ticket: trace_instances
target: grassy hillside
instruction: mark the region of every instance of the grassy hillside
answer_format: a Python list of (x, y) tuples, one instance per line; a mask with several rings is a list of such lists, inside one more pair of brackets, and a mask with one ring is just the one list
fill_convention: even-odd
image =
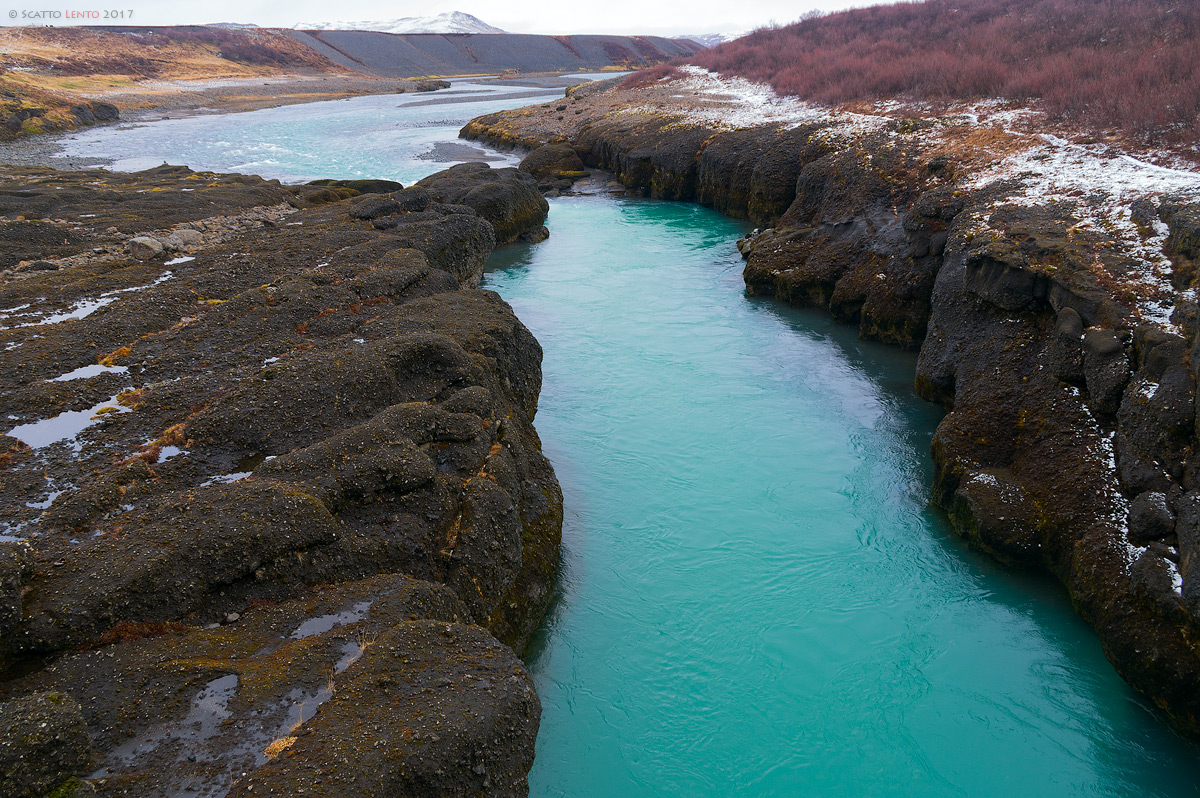
[(762, 30), (696, 55), (690, 62), (715, 71), (770, 84), (777, 92), (824, 104), (896, 98), (919, 102), (993, 98), (1037, 102), (1053, 117), (1092, 127), (1116, 127), (1150, 140), (1200, 140), (1200, 3), (1193, 0), (927, 0), (851, 10), (803, 20), (783, 28)]
[(90, 95), (147, 80), (170, 80), (250, 78), (296, 72), (342, 72), (343, 68), (288, 36), (269, 31), (235, 31), (209, 27), (147, 28), (13, 28), (0, 28), (0, 137), (72, 127), (82, 122), (79, 109)]

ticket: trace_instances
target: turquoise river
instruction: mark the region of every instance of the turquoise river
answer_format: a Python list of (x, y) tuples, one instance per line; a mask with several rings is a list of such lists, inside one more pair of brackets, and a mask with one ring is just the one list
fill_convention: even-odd
[[(552, 201), (548, 242), (499, 250), (483, 285), (508, 300), (544, 346), (544, 387), (536, 424), (564, 488), (567, 512), (560, 594), (527, 658), (544, 706), (531, 787), (535, 798), (649, 798), (653, 796), (1184, 796), (1200, 794), (1200, 749), (1171, 732), (1162, 718), (1116, 676), (1093, 635), (1049, 578), (1013, 572), (970, 550), (929, 504), (929, 440), (941, 413), (912, 392), (915, 356), (859, 340), (823, 315), (746, 297), (734, 243), (744, 225), (693, 205), (604, 197), (575, 197)], [(66, 145), (76, 155), (109, 156), (128, 169), (168, 160), (203, 168), (256, 172), (286, 180), (365, 175), (410, 180), (454, 161), (453, 132), (472, 115), (531, 101), (460, 83), (465, 102), (431, 106), (414, 97), (369, 98), (83, 133)]]

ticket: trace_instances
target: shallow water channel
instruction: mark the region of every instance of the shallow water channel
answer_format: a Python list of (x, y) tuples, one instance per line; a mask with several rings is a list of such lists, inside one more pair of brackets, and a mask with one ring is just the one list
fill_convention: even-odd
[[(1017, 574), (966, 548), (927, 501), (932, 474), (927, 445), (941, 413), (912, 392), (915, 356), (857, 340), (855, 331), (828, 318), (745, 297), (735, 242), (742, 224), (693, 205), (594, 197), (553, 200), (548, 242), (498, 251), (484, 284), (508, 300), (545, 348), (545, 382), (536, 424), (564, 488), (567, 511), (561, 593), (528, 658), (544, 706), (532, 795), (583, 798), (671, 796), (1181, 796), (1200, 792), (1200, 749), (1179, 737), (1112, 672), (1096, 639), (1049, 578)], [(503, 88), (455, 84), (464, 102), (429, 105), (435, 94), (375, 97), (87, 131), (66, 143), (70, 154), (115, 158), (117, 168), (145, 168), (165, 161), (296, 181), (322, 177), (382, 177), (411, 182), (463, 156), (453, 145), (458, 127), (474, 115), (535, 101)]]
[(484, 285), (504, 295), (545, 348), (543, 392), (536, 424), (564, 488), (567, 514), (561, 596), (528, 659), (544, 706), (532, 783), (533, 796), (1065, 796), (1194, 795), (1200, 782), (1198, 749), (1180, 739), (1112, 672), (1095, 637), (1048, 578), (1018, 575), (967, 549), (928, 502), (932, 468), (926, 451), (941, 411), (914, 395), (915, 356), (857, 340), (854, 329), (835, 325), (825, 316), (746, 297), (734, 243), (741, 225), (693, 205), (594, 197), (553, 201), (548, 242), (498, 251)]

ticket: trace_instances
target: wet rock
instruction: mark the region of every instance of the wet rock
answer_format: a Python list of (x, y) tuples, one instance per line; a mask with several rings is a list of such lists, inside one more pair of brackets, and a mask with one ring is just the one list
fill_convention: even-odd
[(86, 529), (89, 524), (103, 514), (118, 507), (123, 501), (131, 485), (143, 480), (154, 479), (156, 475), (144, 459), (137, 458), (111, 472), (90, 481), (76, 490), (63, 492), (42, 515), (40, 521), (44, 528), (78, 532)]
[(1173, 268), (1172, 281), (1180, 288), (1189, 287), (1197, 274), (1197, 267), (1200, 262), (1200, 206), (1193, 202), (1181, 198), (1164, 200), (1159, 209), (1159, 215), (1168, 225), (1169, 233), (1165, 249), (1171, 254)]
[(1188, 366), (1189, 347), (1183, 338), (1151, 325), (1144, 325), (1135, 331), (1134, 348), (1136, 368), (1122, 396), (1118, 417), (1118, 429), (1115, 441), (1121, 484), (1132, 494), (1148, 491), (1172, 492), (1183, 479), (1186, 461), (1191, 451), (1195, 410), (1195, 381)]
[(14, 271), (21, 272), (44, 271), (53, 271), (59, 269), (59, 264), (50, 261), (42, 260), (35, 260), (33, 261), (23, 261), (14, 268)]
[[(386, 492), (405, 494), (434, 482), (437, 471), (432, 461), (413, 441), (413, 436), (425, 443), (426, 432), (431, 426), (441, 429), (433, 438), (444, 441), (456, 437), (471, 439), (477, 436), (481, 423), (478, 417), (459, 414), (441, 414), (437, 409), (402, 403), (388, 409), (365, 424), (353, 427), (333, 437), (273, 459), (256, 471), (259, 476), (307, 483), (319, 489), (327, 504), (336, 508), (350, 500), (369, 501)], [(449, 432), (457, 426), (459, 432)], [(428, 413), (433, 417), (420, 418)]]
[(53, 562), (40, 562), (36, 573), (43, 585), (36, 598), (28, 602), (21, 631), (4, 638), (2, 654), (55, 650), (96, 637), (114, 624), (125, 622), (163, 622), (219, 604), (222, 592), (253, 589), (257, 584), (298, 585), (308, 576), (303, 553), (317, 544), (336, 541), (339, 527), (323, 503), (294, 487), (258, 482), (238, 482), (212, 485), (165, 498), (159, 506), (140, 512), (129, 520), (140, 530), (136, 537), (110, 536), (95, 538), (68, 563), (56, 568)]
[(492, 169), (486, 164), (476, 162), (461, 164), (419, 181), (418, 186), (426, 189), (436, 201), (452, 204), (461, 204), (471, 207), (492, 225), (497, 244), (509, 243), (532, 230), (536, 231), (543, 226), (549, 207), (537, 187), (537, 182), (529, 175), (517, 169)]
[(733, 131), (716, 137), (703, 147), (699, 157), (697, 173), (696, 198), (703, 203), (738, 217), (744, 216), (759, 225), (771, 225), (785, 213), (795, 198), (800, 174), (805, 165), (819, 158), (828, 150), (813, 134), (820, 127), (816, 125), (803, 125), (789, 130), (771, 131), (753, 130)]
[(1046, 277), (1031, 270), (1015, 245), (1005, 240), (987, 242), (971, 250), (965, 259), (964, 284), (967, 291), (1007, 311), (1033, 310), (1045, 303), (1049, 290), (1049, 282)]
[(1182, 596), (1184, 604), (1192, 619), (1200, 621), (1200, 492), (1190, 491), (1178, 502), (1177, 509), (1178, 514), (1175, 528), (1179, 545), (1179, 569), (1182, 579)]
[(0, 704), (0, 795), (20, 798), (47, 795), (88, 772), (93, 762), (87, 727), (82, 715), (80, 705), (71, 697), (55, 692), (40, 692)]
[(75, 118), (78, 124), (83, 125), (92, 124), (97, 120), (92, 108), (87, 105), (75, 105), (70, 108), (70, 112)]
[(1028, 498), (1018, 482), (999, 470), (972, 472), (965, 476), (959, 484), (949, 511), (957, 529), (984, 549), (1012, 561), (1029, 561), (1037, 559), (1040, 541), (1035, 524), (1028, 511)]
[[(102, 794), (173, 794), (200, 783), (212, 791), (226, 791), (233, 780), (267, 761), (273, 744), (301, 732), (327, 709), (329, 698), (341, 692), (362, 664), (362, 658), (389, 630), (420, 619), (442, 625), (463, 623), (465, 611), (452, 591), (445, 587), (398, 575), (385, 575), (315, 590), (278, 602), (264, 602), (239, 614), (237, 622), (209, 627), (130, 625), (117, 630), (110, 644), (94, 650), (69, 653), (47, 668), (8, 686), (23, 695), (47, 691), (68, 692), (78, 700), (92, 734), (98, 762), (111, 775), (98, 783)], [(445, 661), (431, 678), (461, 679), (464, 672), (455, 661)], [(475, 706), (482, 714), (495, 711), (492, 695), (480, 694)], [(492, 639), (478, 655), (486, 657), (498, 645)], [(485, 631), (475, 628), (473, 639), (489, 641)], [(471, 729), (485, 732), (477, 722)]]
[(146, 236), (141, 236), (130, 239), (128, 244), (131, 255), (138, 260), (149, 260), (162, 254), (164, 250), (164, 246), (162, 242), (155, 238)]
[(527, 796), (526, 774), (532, 762), (532, 743), (537, 733), (540, 705), (528, 674), (509, 649), (491, 640), (479, 628), (434, 621), (412, 621), (380, 635), (314, 719), (300, 728), (293, 742), (275, 758), (237, 782), (229, 794), (235, 797), (311, 793), (340, 794), (351, 792), (366, 796)]
[[(0, 221), (0, 268), (12, 268), (23, 261), (31, 263), (74, 253), (90, 245), (92, 238), (49, 222), (20, 220), (10, 221)], [(21, 198), (12, 204), (20, 211), (27, 211), (29, 207), (40, 205), (35, 199)], [(0, 193), (0, 214), (4, 211), (6, 197)]]

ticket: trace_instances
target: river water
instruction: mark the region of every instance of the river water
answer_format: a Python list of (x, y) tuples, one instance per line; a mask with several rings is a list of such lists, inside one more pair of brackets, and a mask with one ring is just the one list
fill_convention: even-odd
[[(929, 441), (940, 414), (913, 393), (914, 356), (856, 339), (854, 330), (812, 314), (745, 297), (734, 241), (744, 226), (694, 205), (586, 196), (552, 201), (548, 242), (505, 248), (494, 256), (484, 285), (506, 298), (543, 345), (545, 383), (536, 424), (566, 492), (561, 593), (527, 659), (544, 704), (532, 795), (601, 798), (624, 796), (1185, 796), (1200, 792), (1200, 755), (1114, 674), (1092, 633), (1049, 579), (1010, 572), (968, 549), (929, 505)], [(119, 169), (169, 162), (297, 180), (321, 177), (383, 177), (408, 182), (454, 162), (453, 133), (471, 116), (533, 101), (456, 83), (455, 91), (498, 96), (447, 105), (423, 105), (431, 96), (375, 97), (85, 132), (67, 144), (72, 154), (113, 157)]]

